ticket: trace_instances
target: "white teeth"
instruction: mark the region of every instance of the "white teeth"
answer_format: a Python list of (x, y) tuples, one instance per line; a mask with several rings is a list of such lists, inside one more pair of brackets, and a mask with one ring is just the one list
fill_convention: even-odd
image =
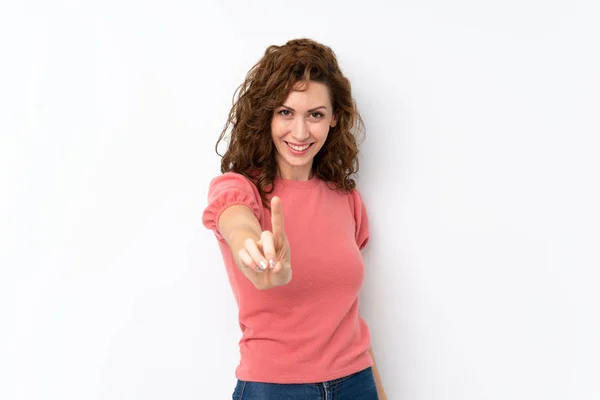
[(288, 143), (286, 143), (288, 146), (297, 151), (303, 151), (307, 149), (310, 145), (303, 146), (301, 147), (292, 145)]

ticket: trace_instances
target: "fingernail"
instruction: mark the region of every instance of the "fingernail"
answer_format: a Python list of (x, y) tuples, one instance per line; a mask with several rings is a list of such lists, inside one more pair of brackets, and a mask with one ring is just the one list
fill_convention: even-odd
[(273, 259), (270, 259), (269, 262), (269, 266), (272, 270), (274, 268), (276, 263), (275, 262)]
[(259, 272), (263, 272), (263, 269), (259, 266), (257, 265), (255, 268), (256, 271)]
[(261, 260), (259, 264), (261, 265), (259, 266), (263, 269), (261, 270), (265, 270), (267, 267), (267, 265), (265, 261), (263, 260)]

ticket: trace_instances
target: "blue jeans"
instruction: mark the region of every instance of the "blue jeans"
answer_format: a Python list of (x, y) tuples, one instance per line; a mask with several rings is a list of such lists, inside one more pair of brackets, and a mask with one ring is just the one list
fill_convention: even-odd
[(371, 367), (348, 376), (325, 382), (302, 384), (282, 384), (255, 382), (238, 380), (232, 398), (234, 400), (377, 400), (378, 398), (376, 387)]

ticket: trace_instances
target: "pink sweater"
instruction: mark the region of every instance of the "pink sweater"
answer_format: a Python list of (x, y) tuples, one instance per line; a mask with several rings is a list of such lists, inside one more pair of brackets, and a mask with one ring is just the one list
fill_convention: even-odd
[(241, 359), (235, 373), (239, 380), (274, 383), (303, 383), (322, 382), (346, 376), (372, 366), (373, 362), (368, 352), (370, 345), (370, 331), (359, 313), (359, 293), (364, 277), (364, 264), (360, 250), (365, 246), (369, 237), (368, 220), (365, 207), (357, 190), (344, 194), (329, 188), (325, 182), (316, 178), (301, 182), (275, 178), (273, 195), (280, 196), (283, 210), (285, 230), (290, 244), (293, 275), (291, 282), (284, 286), (262, 291), (255, 288), (234, 263), (230, 248), (218, 231), (217, 222), (222, 211), (229, 206), (239, 204), (247, 205), (257, 218), (263, 230), (271, 229), (270, 211), (262, 207), (256, 187), (242, 175), (230, 172), (217, 177), (210, 182), (208, 204), (203, 215), (203, 224), (216, 234), (228, 276), (239, 310), (239, 325), (243, 334), (239, 343)]

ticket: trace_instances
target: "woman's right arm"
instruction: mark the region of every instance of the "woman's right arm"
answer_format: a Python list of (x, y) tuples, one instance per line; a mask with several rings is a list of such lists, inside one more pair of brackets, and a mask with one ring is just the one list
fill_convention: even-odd
[[(227, 208), (222, 212), (218, 222), (219, 231), (231, 249), (234, 260), (236, 264), (254, 284), (254, 280), (245, 273), (246, 265), (242, 263), (239, 256), (240, 250), (245, 248), (244, 242), (249, 239), (255, 242), (260, 241), (261, 228), (257, 219), (254, 215), (251, 209), (244, 205), (234, 205)], [(258, 267), (258, 263), (254, 267)]]
[(233, 205), (225, 209), (221, 214), (217, 222), (219, 231), (231, 249), (235, 263), (241, 271), (254, 285), (258, 289), (263, 290), (287, 284), (291, 279), (292, 273), (291, 269), (289, 245), (283, 227), (283, 216), (280, 200), (275, 196), (271, 201), (273, 231), (262, 231), (260, 224), (250, 208), (244, 205)]

